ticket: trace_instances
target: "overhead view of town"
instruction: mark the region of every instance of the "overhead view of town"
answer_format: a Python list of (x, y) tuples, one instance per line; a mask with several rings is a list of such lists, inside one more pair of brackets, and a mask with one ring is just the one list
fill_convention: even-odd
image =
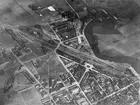
[(140, 105), (140, 0), (0, 0), (0, 105)]

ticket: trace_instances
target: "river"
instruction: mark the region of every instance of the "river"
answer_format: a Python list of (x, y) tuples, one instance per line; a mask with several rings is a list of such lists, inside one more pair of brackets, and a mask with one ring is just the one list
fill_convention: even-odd
[(98, 47), (98, 40), (97, 36), (96, 36), (92, 33), (99, 33), (105, 35), (102, 33), (108, 34), (106, 33), (110, 34), (112, 33), (116, 34), (120, 32), (118, 32), (113, 28), (114, 23), (111, 21), (107, 23), (105, 21), (106, 26), (104, 28), (104, 23), (102, 23), (100, 24), (100, 28), (97, 29), (99, 30), (96, 30), (97, 26), (99, 27), (99, 23), (98, 22), (96, 23), (95, 21), (91, 21), (86, 27), (84, 31), (86, 37), (95, 55), (99, 58), (105, 60), (113, 61), (115, 62), (126, 63), (131, 64), (131, 65), (140, 75), (140, 60), (129, 56), (125, 56), (120, 54), (120, 55), (115, 56), (111, 56), (108, 54), (106, 55), (99, 51), (101, 50)]

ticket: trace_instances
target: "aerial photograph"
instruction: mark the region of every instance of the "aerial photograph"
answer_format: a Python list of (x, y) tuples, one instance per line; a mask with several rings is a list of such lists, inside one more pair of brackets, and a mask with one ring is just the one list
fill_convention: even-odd
[(140, 0), (0, 0), (0, 105), (140, 105)]

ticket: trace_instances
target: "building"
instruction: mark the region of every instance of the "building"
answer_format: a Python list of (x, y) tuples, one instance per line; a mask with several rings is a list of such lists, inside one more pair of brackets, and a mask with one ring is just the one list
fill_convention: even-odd
[(30, 75), (28, 71), (25, 70), (22, 72), (25, 77), (33, 84), (36, 83), (36, 80)]
[(7, 79), (6, 80), (4, 86), (4, 93), (8, 93), (13, 89), (14, 85), (14, 81), (15, 77), (13, 76), (12, 76)]

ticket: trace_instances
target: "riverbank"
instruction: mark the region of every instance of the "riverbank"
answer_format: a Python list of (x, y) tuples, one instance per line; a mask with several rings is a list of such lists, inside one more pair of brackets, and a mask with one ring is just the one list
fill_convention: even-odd
[[(138, 73), (140, 74), (140, 68), (139, 70), (140, 66), (140, 60), (129, 56), (125, 56), (121, 54), (119, 55), (114, 56), (110, 56), (110, 55), (106, 53), (106, 54), (102, 52), (100, 52), (100, 49), (98, 47), (98, 40), (97, 36), (96, 36), (92, 33), (95, 33), (94, 30), (96, 29), (97, 23), (96, 25), (94, 21), (91, 21), (86, 27), (84, 31), (86, 37), (89, 42), (90, 45), (95, 55), (99, 58), (105, 60), (106, 60), (122, 63), (126, 63), (131, 64), (131, 65), (137, 72)], [(104, 33), (105, 30), (106, 33), (104, 34), (108, 34), (114, 32), (114, 34), (118, 33), (119, 32), (114, 30), (116, 29), (113, 29), (112, 31), (113, 25), (112, 23), (112, 27), (110, 23), (109, 26), (107, 23), (106, 29), (102, 26), (104, 25), (100, 25), (101, 29), (100, 27), (99, 30), (96, 30), (96, 33), (98, 32), (99, 33)], [(98, 26), (99, 28), (99, 23)], [(108, 26), (110, 27), (107, 27)]]

